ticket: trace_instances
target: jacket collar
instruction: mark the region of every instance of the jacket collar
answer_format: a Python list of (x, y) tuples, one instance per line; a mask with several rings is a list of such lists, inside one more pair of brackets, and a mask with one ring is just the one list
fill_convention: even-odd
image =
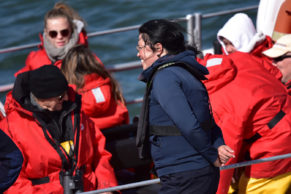
[(189, 50), (184, 51), (176, 55), (166, 55), (160, 58), (156, 61), (148, 68), (146, 69), (140, 74), (139, 79), (140, 80), (144, 82), (148, 82), (152, 76), (155, 71), (161, 66), (168, 63), (181, 63), (186, 65), (188, 70), (190, 71), (193, 70), (197, 75), (198, 73), (199, 77), (203, 77), (208, 74), (208, 70), (203, 66), (196, 61), (194, 52)]

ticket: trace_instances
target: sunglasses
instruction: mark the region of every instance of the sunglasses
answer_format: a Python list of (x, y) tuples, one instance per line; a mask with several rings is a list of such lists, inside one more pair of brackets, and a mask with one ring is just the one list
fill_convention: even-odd
[(274, 62), (278, 62), (284, 60), (286, 58), (291, 58), (291, 55), (285, 55), (275, 58), (273, 58)]
[(58, 31), (53, 30), (48, 32), (49, 36), (52, 38), (56, 38), (58, 34), (59, 33), (63, 36), (61, 37), (66, 37), (70, 34), (70, 30), (69, 29), (65, 29), (58, 32)]

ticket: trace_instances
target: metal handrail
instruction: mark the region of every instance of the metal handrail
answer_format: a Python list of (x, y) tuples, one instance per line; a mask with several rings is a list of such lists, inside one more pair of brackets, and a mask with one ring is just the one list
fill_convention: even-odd
[[(253, 6), (252, 6), (226, 11), (217, 12), (205, 14), (197, 14), (201, 15), (201, 19), (205, 19), (207, 18), (225, 15), (239, 12), (243, 11), (247, 11), (257, 9), (258, 7), (259, 6), (255, 5)], [(133, 26), (132, 26), (117, 28), (109, 30), (100, 31), (89, 33), (88, 32), (88, 37), (92, 37), (104, 35), (121, 32), (129, 31), (138, 29), (141, 26), (139, 25), (135, 25)], [(39, 42), (37, 43), (35, 43), (18, 46), (0, 49), (0, 54), (5, 53), (17, 51), (31, 48), (36, 47), (41, 43)], [(183, 17), (175, 19), (174, 20), (178, 22), (184, 21), (188, 21), (189, 19), (189, 15), (195, 16), (194, 15), (198, 13), (193, 13), (195, 14), (189, 14), (185, 17)], [(189, 33), (187, 34), (192, 34), (192, 29), (189, 29), (188, 31)]]
[(236, 13), (244, 11), (249, 11), (251, 10), (258, 9), (258, 5), (252, 5), (254, 6), (249, 6), (247, 7), (234, 9), (230, 10), (217, 12), (213, 13), (203, 14), (202, 17), (204, 19), (212, 17), (220, 16), (230, 14)]
[[(78, 194), (95, 194), (99, 193), (116, 191), (121, 190), (129, 189), (156, 184), (160, 183), (160, 179), (158, 178), (150, 180), (149, 180), (132, 183), (127, 184), (108, 188), (91, 191), (85, 192), (81, 192)], [(291, 153), (287, 153), (289, 154), (278, 155), (276, 156), (259, 159), (248, 161), (237, 163), (220, 167), (220, 170), (225, 170), (243, 167), (261, 163), (284, 159), (291, 158)]]
[[(201, 24), (203, 19), (235, 13), (245, 11), (253, 10), (259, 8), (255, 4), (254, 6), (250, 6), (242, 8), (225, 11), (218, 12), (205, 14), (197, 13), (192, 14), (188, 14), (184, 17), (172, 19), (177, 22), (182, 22), (187, 21), (187, 38), (189, 44), (195, 44), (200, 51), (202, 47), (202, 43)], [(139, 61), (132, 61), (134, 62), (129, 62), (111, 65), (108, 65), (106, 68), (111, 72), (117, 72), (130, 70), (142, 67)], [(135, 25), (107, 30), (88, 33), (88, 37), (92, 37), (105, 35), (109, 34), (122, 32), (134, 30), (138, 29), (141, 25)], [(0, 49), (0, 54), (22, 50), (36, 47), (41, 43), (34, 43), (30, 44)], [(11, 84), (0, 85), (0, 92), (7, 92), (13, 88), (13, 83), (9, 83)], [(126, 103), (130, 104), (141, 101), (141, 100), (133, 100)]]

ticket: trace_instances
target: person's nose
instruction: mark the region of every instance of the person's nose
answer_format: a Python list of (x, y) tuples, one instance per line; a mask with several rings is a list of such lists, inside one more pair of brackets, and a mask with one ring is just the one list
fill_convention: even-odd
[(59, 31), (56, 38), (58, 39), (62, 39), (63, 37), (61, 33)]

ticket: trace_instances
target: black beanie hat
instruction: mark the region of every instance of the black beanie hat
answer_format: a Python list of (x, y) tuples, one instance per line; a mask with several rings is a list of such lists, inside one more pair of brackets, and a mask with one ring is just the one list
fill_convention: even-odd
[(53, 65), (46, 65), (34, 70), (33, 70), (29, 72), (29, 80), (30, 90), (35, 97), (38, 98), (42, 99), (46, 99), (59, 96), (63, 94), (68, 88), (68, 83), (65, 77), (62, 73), (59, 68)]

